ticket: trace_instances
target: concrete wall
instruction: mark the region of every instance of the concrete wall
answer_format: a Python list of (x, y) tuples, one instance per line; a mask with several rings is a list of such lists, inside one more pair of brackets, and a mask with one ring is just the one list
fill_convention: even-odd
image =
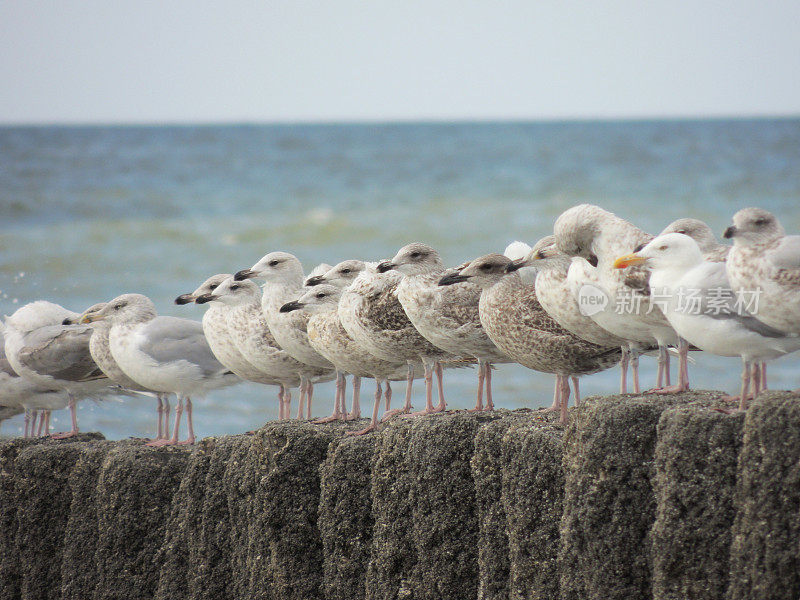
[(133, 440), (111, 443), (92, 433), (70, 441), (0, 441), (0, 600), (33, 599), (365, 599), (671, 599), (798, 599), (800, 585), (800, 396), (771, 392), (759, 399), (746, 414), (724, 413), (720, 393), (694, 392), (679, 396), (597, 397), (572, 410), (567, 427), (557, 425), (553, 412), (524, 410), (479, 414), (460, 412), (388, 423), (379, 434), (355, 438), (344, 435), (362, 423), (319, 426), (297, 422), (273, 422), (252, 435), (205, 439), (194, 448), (150, 449)]

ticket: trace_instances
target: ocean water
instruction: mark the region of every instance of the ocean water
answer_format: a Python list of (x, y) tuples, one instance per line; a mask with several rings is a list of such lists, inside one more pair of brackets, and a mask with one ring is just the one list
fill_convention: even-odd
[[(352, 258), (375, 260), (392, 256), (405, 243), (422, 240), (438, 249), (446, 263), (453, 264), (501, 249), (515, 238), (532, 243), (551, 232), (554, 219), (566, 208), (581, 202), (596, 203), (655, 233), (678, 217), (692, 216), (705, 220), (720, 235), (737, 209), (755, 204), (775, 212), (789, 232), (800, 232), (800, 119), (631, 122), (184, 126), (178, 127), (0, 127), (0, 316), (38, 298), (58, 302), (76, 311), (128, 291), (150, 295), (161, 313), (201, 319), (202, 306), (178, 307), (171, 302), (179, 294), (192, 290), (210, 274), (244, 269), (273, 249), (295, 253), (307, 267)], [(246, 431), (278, 415), (275, 389), (246, 383), (196, 401), (196, 429), (200, 436)], [(101, 431), (111, 439), (154, 434), (154, 401), (146, 398), (79, 405), (81, 428)], [(493, 376), (496, 405), (509, 408), (548, 405), (552, 399), (553, 377), (502, 364)], [(736, 359), (697, 355), (691, 373), (694, 387), (737, 390), (740, 364)], [(448, 406), (463, 409), (474, 404), (475, 374), (471, 369), (446, 373)], [(769, 372), (773, 388), (796, 388), (800, 382), (800, 354), (777, 361)], [(617, 369), (582, 379), (583, 394), (612, 393), (618, 388)], [(326, 415), (332, 407), (333, 385), (324, 383), (316, 387), (314, 414)], [(654, 360), (643, 358), (643, 385), (654, 384)], [(16, 434), (22, 425), (20, 416), (2, 425), (3, 434)], [(59, 413), (56, 427), (65, 428), (69, 417)], [(418, 384), (414, 405), (422, 406), (422, 386)], [(363, 397), (370, 399), (372, 387), (365, 381)]]

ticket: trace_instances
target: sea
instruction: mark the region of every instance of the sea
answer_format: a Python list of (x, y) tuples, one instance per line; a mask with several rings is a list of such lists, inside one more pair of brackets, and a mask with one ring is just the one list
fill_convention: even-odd
[[(595, 203), (655, 234), (676, 218), (691, 216), (707, 221), (720, 237), (738, 208), (757, 205), (776, 213), (789, 232), (800, 233), (800, 118), (781, 119), (626, 121), (138, 126), (48, 126), (0, 128), (0, 315), (9, 315), (25, 303), (44, 298), (76, 311), (128, 291), (152, 297), (160, 313), (201, 320), (203, 306), (175, 306), (174, 297), (192, 290), (211, 274), (230, 273), (251, 266), (267, 252), (282, 250), (296, 254), (307, 268), (352, 258), (375, 260), (391, 257), (403, 244), (419, 240), (435, 247), (449, 266), (503, 248), (514, 239), (532, 244), (549, 233), (558, 214), (577, 203)], [(244, 383), (195, 400), (195, 427), (199, 436), (242, 433), (277, 417), (276, 388)], [(154, 435), (156, 420), (155, 402), (150, 397), (79, 403), (79, 419), (82, 430), (98, 430), (110, 439)], [(502, 408), (539, 407), (552, 403), (554, 377), (513, 365), (499, 365), (493, 377), (495, 404)], [(694, 353), (690, 373), (693, 387), (738, 391), (740, 360)], [(474, 406), (476, 375), (471, 368), (446, 372), (445, 393), (450, 409)], [(800, 354), (778, 360), (769, 368), (771, 388), (800, 388)], [(618, 391), (617, 368), (582, 379), (583, 395), (608, 394)], [(322, 416), (332, 411), (333, 385), (316, 386), (313, 413)], [(642, 358), (642, 385), (654, 385), (655, 360)], [(21, 416), (1, 424), (3, 436), (21, 432)], [(54, 414), (56, 430), (68, 428), (68, 414)], [(424, 406), (423, 385), (415, 385), (414, 406)], [(372, 382), (364, 381), (362, 400), (372, 398)], [(402, 384), (395, 385), (395, 399), (402, 399)]]

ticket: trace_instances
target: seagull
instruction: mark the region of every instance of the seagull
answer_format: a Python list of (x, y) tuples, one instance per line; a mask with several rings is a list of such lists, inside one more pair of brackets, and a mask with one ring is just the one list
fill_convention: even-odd
[(343, 292), (342, 288), (328, 284), (318, 284), (304, 294), (298, 300), (285, 304), (282, 311), (304, 310), (311, 314), (308, 324), (309, 339), (314, 347), (334, 364), (339, 371), (353, 375), (353, 408), (349, 415), (342, 414), (340, 418), (349, 420), (360, 418), (360, 379), (367, 376), (376, 380), (376, 387), (371, 422), (367, 427), (349, 435), (362, 435), (375, 430), (378, 422), (378, 412), (382, 395), (382, 383), (386, 383), (386, 401), (388, 406), (391, 393), (389, 380), (400, 381), (406, 379), (407, 371), (405, 362), (396, 360), (391, 362), (379, 359), (357, 343), (342, 327), (338, 312), (339, 300)]
[(157, 435), (156, 439), (161, 439), (165, 437), (168, 430), (169, 415), (170, 409), (168, 394), (157, 393), (142, 386), (126, 375), (116, 362), (111, 354), (109, 340), (109, 334), (110, 324), (106, 321), (91, 322), (87, 317), (97, 313), (105, 307), (107, 303), (101, 302), (93, 305), (75, 318), (65, 318), (62, 324), (89, 324), (92, 328), (92, 332), (89, 342), (89, 348), (92, 358), (101, 370), (109, 379), (113, 383), (126, 390), (155, 396), (158, 402), (157, 410), (158, 414)]
[[(638, 356), (640, 351), (657, 343), (659, 349), (657, 386), (655, 392), (670, 393), (688, 390), (688, 376), (686, 372), (688, 346), (680, 341), (677, 335), (657, 306), (649, 296), (646, 271), (635, 268), (625, 273), (612, 267), (615, 258), (633, 251), (642, 244), (649, 242), (653, 237), (625, 220), (597, 206), (582, 204), (569, 209), (559, 216), (554, 227), (554, 234), (559, 250), (574, 258), (568, 276), (584, 311), (600, 326), (618, 337), (628, 340), (627, 346), (623, 346), (621, 392), (625, 394), (627, 364), (630, 357), (634, 380), (634, 392), (639, 394), (638, 371)], [(678, 346), (680, 361), (678, 386), (669, 385), (669, 371), (666, 364), (668, 358), (667, 349), (669, 345)], [(602, 306), (584, 304), (602, 299)], [(666, 375), (667, 385), (661, 387)]]
[[(438, 286), (439, 281), (445, 274), (445, 267), (437, 251), (425, 244), (413, 243), (402, 247), (390, 261), (379, 265), (379, 270), (396, 270), (403, 275), (397, 289), (397, 297), (406, 314), (418, 332), (438, 348), (452, 355), (478, 361), (478, 384), (475, 411), (484, 411), (483, 401), (484, 381), (486, 388), (487, 411), (494, 410), (491, 387), (491, 364), (510, 362), (510, 358), (500, 351), (485, 333), (481, 325), (478, 307), (482, 288), (469, 281), (449, 286)], [(423, 413), (444, 410), (445, 404), (440, 388), (440, 404), (435, 409), (429, 405)], [(437, 364), (437, 373), (442, 368)]]
[(220, 304), (225, 310), (230, 337), (244, 357), (255, 367), (267, 376), (281, 382), (282, 406), (279, 410), (279, 418), (288, 419), (291, 415), (291, 388), (299, 385), (301, 375), (310, 380), (323, 380), (329, 375), (329, 369), (310, 366), (295, 359), (278, 345), (271, 332), (261, 307), (261, 290), (258, 285), (249, 280), (226, 279), (212, 294), (196, 299), (201, 302), (212, 300)]
[(61, 389), (44, 387), (21, 376), (14, 370), (6, 357), (4, 348), (5, 344), (2, 328), (0, 326), (0, 412), (0, 420), (13, 417), (21, 412), (25, 412), (24, 427), (24, 437), (35, 436), (37, 411), (42, 411), (39, 426), (39, 435), (49, 432), (49, 414), (51, 410), (59, 410), (64, 408), (68, 405), (69, 399), (68, 393)]
[(712, 230), (705, 222), (692, 218), (681, 218), (669, 224), (659, 235), (663, 235), (669, 233), (678, 233), (686, 235), (693, 239), (699, 247), (703, 255), (704, 260), (712, 262), (724, 262), (732, 246), (719, 243)]
[(757, 208), (744, 208), (733, 216), (733, 225), (726, 229), (723, 236), (734, 241), (726, 263), (727, 274), (733, 289), (743, 298), (756, 304), (753, 312), (759, 320), (777, 330), (796, 335), (800, 334), (800, 235), (787, 236), (784, 229), (776, 217), (767, 211)]
[(725, 263), (705, 261), (701, 250), (692, 238), (678, 233), (670, 233), (656, 237), (638, 252), (620, 257), (615, 262), (615, 267), (622, 268), (634, 264), (644, 264), (651, 272), (649, 284), (653, 293), (657, 292), (668, 299), (664, 314), (681, 337), (700, 349), (722, 356), (740, 356), (743, 362), (740, 409), (747, 408), (752, 365), (777, 358), (800, 349), (800, 337), (790, 335), (765, 324), (750, 314), (738, 300), (727, 277)]
[(19, 375), (44, 388), (62, 390), (67, 393), (72, 425), (70, 432), (52, 435), (56, 440), (78, 435), (76, 405), (78, 400), (89, 397), (101, 398), (114, 392), (110, 382), (92, 358), (89, 347), (92, 330), (88, 325), (62, 325), (64, 319), (74, 319), (79, 315), (57, 304), (45, 301), (37, 301), (23, 306), (5, 320), (5, 352), (10, 365)]
[[(272, 335), (282, 348), (298, 361), (314, 367), (332, 370), (334, 366), (313, 348), (308, 340), (306, 325), (309, 314), (296, 312), (280, 313), (280, 307), (287, 302), (294, 300), (302, 293), (304, 278), (302, 266), (299, 260), (291, 254), (279, 251), (267, 254), (252, 267), (236, 273), (234, 277), (237, 281), (248, 279), (263, 279), (262, 308)], [(308, 418), (311, 418), (311, 404), (313, 392), (313, 381), (301, 374), (299, 419), (303, 416), (304, 401), (306, 405)]]
[[(507, 270), (512, 261), (507, 257), (499, 254), (491, 254), (474, 259), (458, 273), (450, 274), (441, 279), (440, 285), (451, 285), (470, 280), (482, 288), (479, 305), (480, 319), (484, 330), (497, 347), (512, 359), (528, 368), (557, 375), (555, 396), (559, 399), (558, 406), (562, 423), (566, 422), (568, 401), (570, 392), (569, 379), (576, 381), (579, 376), (605, 370), (619, 361), (621, 350), (617, 347), (603, 347), (588, 342), (572, 334), (557, 324), (546, 312), (537, 300), (534, 286), (524, 282), (517, 272)], [(578, 397), (578, 390), (576, 385), (576, 401)]]
[[(113, 358), (128, 376), (144, 387), (163, 393), (175, 393), (178, 397), (172, 438), (152, 441), (148, 445), (159, 446), (183, 443), (193, 444), (195, 440), (192, 417), (192, 395), (202, 395), (209, 391), (237, 383), (241, 380), (215, 358), (204, 336), (202, 324), (191, 320), (166, 316), (158, 316), (155, 307), (150, 299), (140, 294), (125, 294), (112, 299), (100, 312), (88, 316), (89, 322), (108, 320), (111, 325), (109, 333), (110, 348)], [(178, 442), (180, 421), (184, 400), (186, 404), (188, 436), (186, 442)]]

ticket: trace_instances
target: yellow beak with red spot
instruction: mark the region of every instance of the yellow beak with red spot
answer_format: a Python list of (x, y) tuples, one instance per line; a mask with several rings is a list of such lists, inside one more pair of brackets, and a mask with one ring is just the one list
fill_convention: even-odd
[(616, 269), (620, 269), (645, 262), (648, 258), (635, 253), (625, 255), (618, 258), (614, 261), (613, 266)]

